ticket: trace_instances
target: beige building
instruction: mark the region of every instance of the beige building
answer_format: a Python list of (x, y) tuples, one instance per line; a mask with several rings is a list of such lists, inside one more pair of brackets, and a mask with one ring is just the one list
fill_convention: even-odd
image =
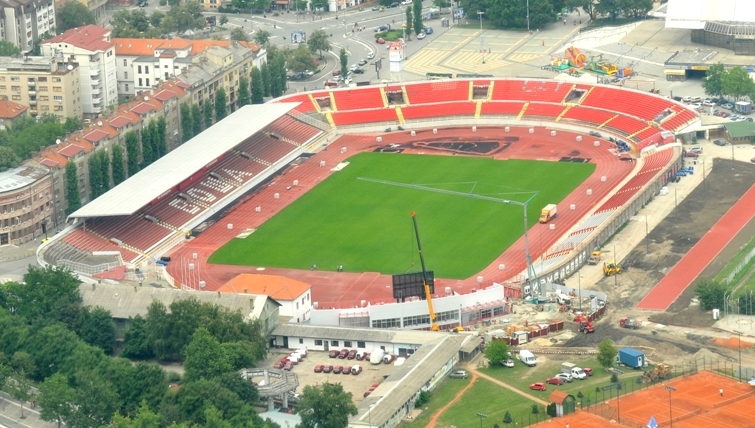
[(10, 245), (18, 245), (43, 235), (43, 223), (48, 233), (52, 235), (55, 208), (52, 202), (52, 181), (51, 176), (46, 170), (27, 165), (23, 165), (0, 173), (0, 247)]
[(35, 116), (47, 113), (57, 115), (61, 121), (68, 117), (82, 117), (82, 106), (80, 94), (80, 77), (78, 64), (65, 62), (57, 58), (26, 56), (28, 57), (0, 57), (0, 100), (9, 100), (29, 107), (28, 114)]
[(56, 26), (55, 6), (53, 0), (0, 0), (0, 39), (7, 41), (18, 47), (24, 54), (32, 51), (35, 42), (39, 42), (44, 35), (53, 33)]

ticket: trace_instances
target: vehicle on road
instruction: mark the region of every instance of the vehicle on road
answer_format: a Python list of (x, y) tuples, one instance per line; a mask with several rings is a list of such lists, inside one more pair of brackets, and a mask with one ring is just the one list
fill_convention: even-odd
[(554, 377), (546, 380), (546, 383), (556, 385), (561, 385), (565, 383), (565, 382), (562, 378), (558, 377)]
[(363, 59), (358, 62), (359, 67), (360, 66), (363, 66), (367, 64), (368, 62), (368, 60), (367, 59)]
[(360, 69), (357, 69), (352, 72), (355, 74), (364, 74), (364, 70)]
[(429, 35), (432, 34), (433, 34), (434, 30), (430, 27), (425, 27), (424, 30), (425, 34)]
[(468, 377), (468, 372), (465, 370), (456, 370), (449, 375), (450, 378), (459, 379), (467, 379)]
[(382, 38), (378, 38), (376, 41), (377, 44), (384, 44), (387, 42)]
[(375, 56), (376, 55), (372, 52), (370, 52), (369, 54), (368, 52), (367, 59), (369, 60), (373, 59)]
[(590, 130), (589, 135), (599, 138), (602, 138), (602, 136), (599, 132), (595, 131), (591, 131)]
[(422, 32), (418, 34), (417, 37), (418, 40), (424, 39), (426, 36), (427, 35), (423, 32)]
[(542, 391), (546, 391), (547, 389), (546, 385), (543, 383), (534, 383), (529, 386), (529, 387), (531, 390)]
[(370, 10), (374, 11), (378, 11), (382, 8), (378, 5), (377, 5), (371, 8), (373, 9)]
[(389, 8), (395, 8), (399, 6), (399, 3), (398, 2), (394, 2), (389, 5)]

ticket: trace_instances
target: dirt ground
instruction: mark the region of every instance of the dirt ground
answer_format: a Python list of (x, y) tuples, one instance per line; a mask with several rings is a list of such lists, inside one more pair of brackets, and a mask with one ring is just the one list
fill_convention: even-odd
[[(594, 334), (578, 334), (558, 345), (573, 347), (597, 346), (604, 338), (609, 338), (621, 346), (641, 346), (655, 350), (654, 354), (669, 356), (695, 354), (705, 347), (715, 345), (709, 338), (691, 333), (682, 336), (663, 333), (652, 334), (652, 327), (633, 331), (618, 328), (618, 319), (622, 316), (633, 316), (659, 324), (696, 328), (709, 328), (714, 324), (711, 315), (701, 311), (694, 301), (694, 288), (690, 287), (663, 313), (637, 311), (634, 307), (648, 292), (702, 237), (718, 220), (755, 182), (755, 165), (745, 162), (715, 158), (703, 182), (695, 188), (662, 220), (649, 233), (647, 242), (643, 239), (620, 260), (625, 272), (615, 278), (602, 278), (592, 287), (609, 294), (609, 316), (599, 322)], [(755, 221), (749, 223), (702, 273), (700, 277), (714, 277), (725, 265), (755, 233)], [(610, 250), (613, 246), (610, 241), (605, 247)]]

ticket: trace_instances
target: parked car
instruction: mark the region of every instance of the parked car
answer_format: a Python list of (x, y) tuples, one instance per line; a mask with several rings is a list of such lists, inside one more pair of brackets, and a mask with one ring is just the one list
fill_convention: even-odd
[(335, 374), (341, 374), (343, 370), (343, 366), (339, 365), (338, 365), (334, 367), (332, 373)]
[(529, 386), (531, 390), (542, 391), (546, 391), (547, 389), (546, 385), (543, 383), (534, 383)]
[(430, 27), (425, 27), (424, 32), (428, 35), (433, 34), (433, 29)]
[(508, 368), (512, 368), (516, 365), (515, 364), (513, 359), (507, 359), (503, 361), (502, 360), (501, 364)]
[(380, 6), (378, 5), (375, 6), (371, 8), (373, 9), (370, 10), (374, 11), (378, 11), (380, 10)]
[(700, 155), (699, 153), (695, 152), (685, 151), (684, 154), (685, 157), (694, 158), (699, 157)]
[(376, 55), (372, 52), (369, 52), (367, 55), (367, 59), (370, 60), (374, 58), (375, 56)]
[(338, 357), (339, 353), (339, 351), (337, 350), (330, 350), (329, 352), (329, 356), (330, 358), (334, 358)]
[(324, 366), (322, 364), (318, 364), (314, 366), (314, 372), (317, 373), (321, 373), (323, 370)]
[(364, 360), (365, 356), (365, 351), (361, 350), (357, 351), (355, 358), (360, 361)]
[(705, 106), (711, 107), (715, 106), (715, 104), (712, 100), (708, 99), (707, 99), (702, 102), (702, 104)]
[(367, 59), (363, 59), (358, 62), (359, 67), (360, 66), (363, 66), (367, 64), (368, 62), (368, 60)]
[(698, 145), (699, 144), (694, 144), (686, 149), (686, 151), (691, 152), (702, 153), (703, 151), (702, 146)]
[(282, 369), (286, 363), (282, 361), (277, 361), (273, 366), (273, 368), (278, 369)]
[(390, 8), (395, 8), (399, 6), (399, 3), (398, 2), (394, 2), (389, 5)]
[(293, 365), (290, 361), (283, 366), (283, 370), (287, 371), (291, 371), (293, 367)]
[(348, 356), (349, 352), (349, 350), (347, 349), (342, 349), (339, 354), (338, 357), (340, 359), (344, 359)]
[(467, 379), (468, 377), (468, 372), (465, 370), (456, 370), (449, 375), (450, 378), (459, 379)]
[(732, 110), (734, 108), (733, 104), (729, 103), (726, 103), (722, 105), (722, 107), (727, 109)]
[(583, 368), (584, 373), (588, 376), (593, 376), (593, 370), (591, 368), (587, 367)]
[(322, 372), (323, 373), (330, 373), (332, 372), (334, 368), (333, 365), (324, 365)]
[(351, 368), (351, 374), (354, 375), (359, 375), (362, 371), (363, 370), (361, 366), (360, 365), (356, 365), (352, 367)]
[(726, 146), (727, 144), (726, 140), (722, 139), (716, 139), (712, 142), (716, 145), (721, 146)]
[(688, 96), (686, 96), (682, 98), (682, 101), (686, 103), (690, 102), (692, 98), (693, 97)]
[(753, 163), (755, 163), (755, 158), (752, 158), (751, 161)]
[(341, 73), (340, 69), (335, 69), (332, 74), (334, 76), (340, 76), (341, 74)]
[(346, 375), (350, 375), (351, 373), (351, 366), (344, 366), (342, 372), (342, 374)]
[(353, 71), (357, 69), (358, 67), (358, 65), (354, 64), (352, 64), (349, 68), (350, 71)]
[(384, 44), (387, 42), (382, 38), (378, 38), (376, 41), (377, 44)]
[(354, 349), (353, 349), (351, 350), (350, 350), (347, 356), (347, 359), (351, 360), (355, 358), (357, 353), (358, 352)]
[(564, 379), (563, 379), (559, 377), (554, 377), (546, 380), (546, 383), (556, 385), (561, 385), (565, 383)]
[(357, 69), (352, 72), (355, 74), (364, 74), (364, 70), (360, 69)]
[(396, 358), (396, 355), (391, 354), (387, 354), (383, 356), (383, 363), (386, 364), (390, 364), (394, 362)]
[(426, 36), (427, 35), (423, 32), (421, 32), (417, 35), (417, 39), (420, 40), (425, 38)]
[(673, 100), (678, 102), (682, 101), (682, 97), (677, 96), (674, 96), (670, 98), (673, 99)]
[(559, 377), (566, 381), (567, 382), (572, 382), (573, 380), (573, 378), (571, 374), (567, 373), (559, 373), (554, 377)]

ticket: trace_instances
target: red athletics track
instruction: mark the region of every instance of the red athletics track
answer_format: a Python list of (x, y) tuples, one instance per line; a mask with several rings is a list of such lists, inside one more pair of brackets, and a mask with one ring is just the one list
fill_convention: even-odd
[[(618, 186), (638, 164), (619, 161), (617, 157), (608, 151), (609, 143), (594, 147), (592, 138), (577, 142), (576, 134), (559, 130), (556, 137), (550, 136), (550, 128), (537, 127), (535, 134), (528, 134), (528, 128), (511, 128), (511, 132), (505, 133), (502, 128), (477, 128), (477, 133), (467, 128), (440, 128), (437, 135), (430, 130), (418, 132), (415, 138), (408, 131), (383, 135), (383, 143), (376, 143), (374, 135), (345, 135), (332, 142), (328, 150), (320, 152), (302, 164), (288, 169), (265, 187), (244, 201), (239, 203), (221, 220), (194, 239), (176, 247), (171, 255), (173, 261), (168, 267), (169, 274), (176, 279), (176, 285), (183, 284), (192, 288), (199, 288), (199, 280), (205, 281), (205, 290), (213, 291), (240, 273), (261, 273), (286, 276), (312, 285), (313, 298), (321, 308), (334, 307), (352, 307), (363, 299), (373, 304), (392, 302), (391, 275), (286, 269), (207, 264), (208, 257), (217, 249), (245, 229), (256, 228), (331, 174), (329, 168), (358, 152), (369, 151), (391, 144), (408, 144), (442, 138), (446, 141), (501, 141), (505, 137), (520, 137), (520, 141), (514, 142), (507, 148), (491, 156), (497, 159), (538, 159), (556, 161), (566, 156), (590, 158), (597, 170), (560, 203), (563, 208), (554, 222), (556, 230), (551, 231), (547, 225), (536, 224), (529, 230), (531, 253), (534, 259), (552, 246), (576, 223)], [(503, 281), (525, 270), (524, 239), (520, 239), (480, 273), (488, 285), (492, 280)], [(447, 286), (460, 293), (468, 293), (479, 287), (475, 276), (464, 280), (436, 280), (438, 295)], [(405, 152), (445, 155), (450, 153), (425, 148)], [(498, 270), (499, 263), (507, 265), (504, 273)], [(294, 180), (299, 180), (299, 185), (287, 190)], [(255, 206), (263, 207), (261, 213), (254, 213)], [(321, 160), (326, 161), (326, 168), (318, 167)], [(576, 204), (576, 211), (568, 210), (570, 204)], [(227, 230), (227, 224), (233, 224), (233, 230)], [(194, 263), (194, 269), (187, 269), (189, 263)], [(587, 196), (587, 189), (592, 189), (592, 196)], [(346, 147), (346, 153), (341, 153), (341, 147)], [(601, 176), (606, 176), (606, 182), (601, 182)], [(279, 193), (279, 200), (272, 196)]]
[(755, 186), (753, 186), (722, 217), (642, 300), (637, 305), (637, 309), (656, 310), (665, 311), (715, 258), (755, 215)]

